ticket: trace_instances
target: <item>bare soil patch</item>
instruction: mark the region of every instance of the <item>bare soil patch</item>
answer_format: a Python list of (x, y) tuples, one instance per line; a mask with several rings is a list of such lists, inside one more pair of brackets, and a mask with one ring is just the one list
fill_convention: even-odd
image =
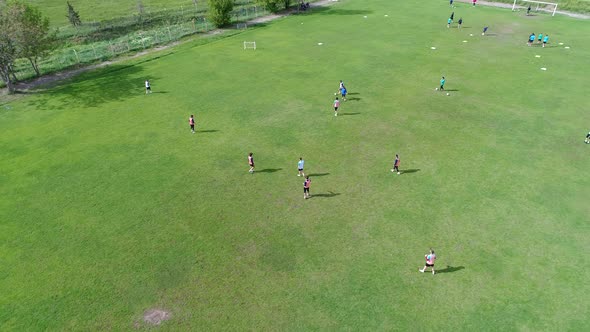
[(171, 314), (169, 312), (159, 309), (151, 309), (145, 312), (143, 317), (145, 322), (151, 325), (160, 325), (162, 322), (171, 318)]

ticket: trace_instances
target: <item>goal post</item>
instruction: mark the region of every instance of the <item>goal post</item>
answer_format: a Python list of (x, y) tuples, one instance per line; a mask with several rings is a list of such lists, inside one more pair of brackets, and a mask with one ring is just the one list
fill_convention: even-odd
[(248, 49), (252, 49), (256, 50), (256, 43), (255, 41), (251, 42), (244, 41), (243, 44), (244, 50)]
[(523, 1), (521, 2), (536, 4), (537, 6), (536, 10), (538, 11), (539, 10), (539, 6), (542, 5), (553, 6), (552, 15), (554, 17), (557, 9), (558, 3), (547, 2), (543, 1), (531, 0), (514, 0), (512, 11), (515, 11), (517, 4), (518, 1)]

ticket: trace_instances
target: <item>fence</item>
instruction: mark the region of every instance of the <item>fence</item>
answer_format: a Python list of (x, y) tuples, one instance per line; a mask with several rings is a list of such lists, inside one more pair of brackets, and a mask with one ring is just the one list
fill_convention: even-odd
[[(174, 11), (169, 9), (165, 19), (156, 19), (163, 24), (145, 30), (133, 31), (117, 38), (106, 40), (100, 40), (88, 43), (59, 48), (48, 56), (39, 61), (40, 74), (47, 74), (82, 64), (87, 64), (106, 60), (126, 53), (143, 50), (177, 41), (183, 37), (199, 33), (205, 33), (214, 29), (214, 25), (207, 21), (205, 10), (199, 10), (199, 15), (182, 10)], [(77, 39), (85, 38), (90, 39), (99, 29), (111, 31), (117, 29), (124, 30), (128, 25), (122, 18), (112, 21), (88, 24)], [(236, 8), (232, 13), (232, 20), (233, 24), (246, 21), (269, 14), (263, 7), (243, 5)], [(14, 68), (16, 77), (20, 80), (32, 78), (35, 74), (28, 60), (20, 59), (15, 62)], [(154, 21), (155, 14), (150, 23)]]
[[(88, 23), (79, 30), (71, 28), (60, 30), (60, 38), (70, 40), (83, 40), (87, 42), (60, 48), (41, 60), (39, 66), (42, 75), (66, 69), (74, 66), (93, 63), (107, 60), (123, 54), (146, 49), (176, 41), (186, 36), (201, 33), (205, 33), (216, 28), (206, 20), (206, 6), (197, 10), (184, 8), (146, 14), (141, 23), (136, 16), (116, 19), (100, 22)], [(263, 7), (257, 6), (250, 0), (237, 1), (232, 14), (233, 24), (247, 21), (270, 14)], [(36, 76), (28, 60), (20, 59), (15, 62), (14, 68), (16, 77), (20, 80), (25, 80)], [(150, 29), (134, 30), (140, 23)], [(238, 29), (246, 26), (238, 25)], [(67, 36), (75, 32), (75, 35)]]

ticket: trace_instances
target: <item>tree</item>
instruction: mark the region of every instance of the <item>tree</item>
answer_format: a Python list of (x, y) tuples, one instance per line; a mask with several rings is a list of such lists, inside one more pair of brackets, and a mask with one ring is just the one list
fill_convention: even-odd
[(78, 13), (69, 2), (67, 2), (68, 10), (68, 14), (67, 16), (70, 23), (75, 27), (76, 27), (82, 24), (80, 17)]
[(279, 5), (282, 1), (286, 1), (284, 0), (257, 0), (257, 2), (263, 6), (263, 7), (271, 12), (275, 12), (279, 11)]
[(12, 5), (21, 7), (19, 11), (20, 15), (17, 19), (19, 26), (19, 30), (17, 33), (17, 39), (19, 51), (18, 56), (29, 60), (37, 76), (41, 76), (38, 65), (38, 60), (42, 57), (48, 54), (50, 50), (54, 47), (56, 40), (56, 33), (50, 33), (49, 28), (49, 19), (43, 16), (39, 9), (26, 4), (15, 3)]
[(213, 22), (217, 27), (221, 27), (226, 25), (230, 23), (231, 19), (231, 13), (233, 9), (234, 4), (234, 0), (209, 0), (209, 20)]
[(289, 8), (291, 4), (291, 0), (283, 0), (283, 1), (285, 8), (285, 9), (289, 9)]
[(14, 61), (18, 56), (18, 43), (17, 39), (18, 23), (16, 19), (19, 15), (19, 8), (15, 6), (7, 6), (4, 10), (0, 11), (0, 77), (5, 83), (10, 94), (15, 91), (14, 84), (14, 74), (13, 65)]

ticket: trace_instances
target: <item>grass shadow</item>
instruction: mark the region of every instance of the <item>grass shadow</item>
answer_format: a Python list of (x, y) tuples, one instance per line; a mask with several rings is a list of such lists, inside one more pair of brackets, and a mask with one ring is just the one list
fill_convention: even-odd
[(308, 176), (313, 177), (326, 176), (330, 174), (331, 173), (314, 173), (312, 174), (308, 174)]
[(146, 76), (144, 72), (144, 66), (138, 65), (122, 65), (117, 64), (80, 74), (70, 79), (59, 82), (59, 85), (45, 90), (35, 90), (35, 94), (45, 97), (32, 99), (28, 101), (29, 106), (42, 110), (61, 109), (74, 106), (90, 108), (100, 107), (103, 103), (115, 101), (123, 101), (134, 95), (138, 96), (145, 95), (144, 80), (149, 79), (157, 82), (158, 78), (152, 75)]
[(346, 100), (353, 101), (359, 101), (363, 98), (357, 97), (351, 97), (353, 98), (349, 98)]
[(348, 113), (341, 113), (338, 115), (343, 116), (349, 116), (362, 114), (359, 112), (350, 112)]
[(401, 174), (411, 173), (415, 173), (420, 171), (420, 169), (408, 169), (406, 170), (401, 170)]
[(345, 9), (326, 7), (321, 6), (319, 7), (314, 7), (311, 12), (315, 14), (326, 15), (344, 15), (348, 16), (355, 15), (365, 15), (373, 13), (373, 11), (369, 10), (365, 10)]
[(356, 92), (351, 92), (353, 93), (348, 93), (348, 95), (360, 95), (360, 93)]
[(266, 168), (268, 169), (264, 169), (255, 171), (255, 173), (272, 173), (277, 172), (283, 169), (281, 168)]
[(197, 133), (212, 133), (219, 132), (219, 130), (196, 130)]
[(457, 89), (446, 89), (441, 92), (446, 92), (444, 91), (449, 92), (456, 92), (460, 90)]
[(328, 193), (324, 193), (312, 195), (312, 197), (318, 197), (329, 198), (334, 197), (342, 194), (338, 193), (335, 193), (331, 191), (328, 191)]
[(465, 267), (463, 266), (457, 266), (455, 267), (447, 265), (447, 267), (441, 270), (436, 270), (437, 275), (438, 274), (443, 273), (451, 273), (465, 269)]

